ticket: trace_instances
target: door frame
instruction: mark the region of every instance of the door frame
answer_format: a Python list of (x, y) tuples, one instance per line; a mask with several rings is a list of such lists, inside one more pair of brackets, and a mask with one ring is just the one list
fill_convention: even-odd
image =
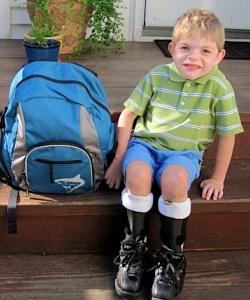
[[(135, 3), (134, 27), (134, 32), (133, 41), (152, 41), (156, 39), (166, 39), (171, 38), (172, 34), (172, 27), (157, 27), (145, 26), (145, 12), (146, 0), (136, 0)], [(250, 41), (250, 30), (246, 29), (225, 29), (227, 40), (236, 41)], [(132, 1), (134, 0), (129, 0)]]
[(134, 33), (133, 40), (136, 41), (152, 41), (156, 39), (171, 38), (172, 34), (172, 29), (170, 28), (159, 28), (156, 30), (152, 27), (145, 27), (145, 14), (146, 0), (136, 0), (135, 2), (135, 6), (134, 27)]

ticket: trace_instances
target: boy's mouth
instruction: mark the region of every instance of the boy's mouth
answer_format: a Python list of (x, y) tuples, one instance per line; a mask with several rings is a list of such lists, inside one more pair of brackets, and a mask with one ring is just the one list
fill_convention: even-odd
[(183, 64), (184, 67), (189, 71), (195, 71), (200, 69), (201, 67), (199, 65), (193, 64)]

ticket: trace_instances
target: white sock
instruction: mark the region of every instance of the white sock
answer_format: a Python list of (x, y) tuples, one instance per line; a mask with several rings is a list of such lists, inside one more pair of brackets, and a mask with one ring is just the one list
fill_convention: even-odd
[(161, 194), (161, 196), (159, 197), (158, 204), (158, 208), (160, 213), (165, 216), (168, 217), (176, 219), (184, 219), (188, 217), (190, 215), (191, 211), (191, 203), (190, 198), (187, 198), (185, 201), (181, 202), (171, 202), (165, 201)]
[(133, 195), (128, 192), (127, 193), (127, 189), (124, 189), (122, 192), (121, 198), (122, 200), (122, 204), (125, 208), (130, 210), (132, 211), (144, 213), (148, 212), (152, 207), (153, 205), (153, 194), (151, 193), (146, 196), (137, 196)]

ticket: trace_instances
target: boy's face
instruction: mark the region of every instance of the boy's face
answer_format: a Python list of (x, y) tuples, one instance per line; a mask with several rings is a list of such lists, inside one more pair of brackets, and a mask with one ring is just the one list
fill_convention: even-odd
[(216, 65), (224, 58), (225, 54), (225, 49), (219, 51), (216, 42), (206, 38), (199, 35), (197, 36), (193, 36), (182, 39), (174, 44), (169, 42), (168, 48), (169, 52), (170, 52), (178, 70), (186, 79), (193, 80), (197, 79), (205, 75)]

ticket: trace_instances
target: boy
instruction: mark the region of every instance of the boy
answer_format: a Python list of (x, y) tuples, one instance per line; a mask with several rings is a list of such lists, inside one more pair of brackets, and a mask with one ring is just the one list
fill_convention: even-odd
[[(122, 204), (127, 210), (128, 222), (129, 227), (122, 242), (119, 257), (119, 265), (115, 283), (117, 293), (122, 296), (137, 296), (142, 292), (147, 252), (146, 239), (147, 228), (146, 223), (146, 215), (153, 205), (152, 182), (155, 181), (160, 187), (161, 195), (158, 200), (158, 209), (160, 213), (161, 223), (160, 235), (162, 242), (152, 288), (152, 299), (157, 300), (173, 299), (179, 294), (182, 288), (185, 274), (186, 262), (183, 252), (183, 245), (185, 240), (187, 221), (191, 211), (191, 203), (188, 197), (188, 191), (193, 180), (199, 176), (203, 152), (218, 134), (219, 140), (214, 169), (211, 178), (201, 182), (202, 197), (207, 200), (214, 200), (222, 198), (224, 181), (234, 147), (235, 135), (243, 131), (235, 102), (234, 92), (231, 86), (217, 66), (225, 56), (224, 43), (225, 38), (223, 26), (215, 15), (208, 10), (193, 9), (182, 15), (177, 21), (174, 28), (172, 40), (168, 47), (174, 62), (170, 64), (155, 67), (140, 83), (126, 102), (118, 122), (118, 145), (115, 157), (105, 175), (107, 184), (111, 187), (119, 188), (122, 170), (126, 187), (121, 194)], [(131, 136), (134, 121), (136, 121), (134, 130)]]

